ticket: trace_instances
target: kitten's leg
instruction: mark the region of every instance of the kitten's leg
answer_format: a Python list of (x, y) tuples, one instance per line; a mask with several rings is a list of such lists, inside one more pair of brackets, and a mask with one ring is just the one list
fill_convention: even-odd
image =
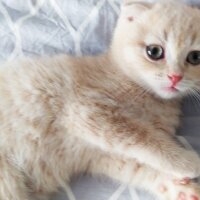
[(73, 117), (75, 123), (72, 132), (84, 140), (97, 146), (105, 151), (125, 156), (128, 158), (135, 158), (141, 162), (149, 165), (158, 170), (175, 176), (178, 178), (182, 179), (186, 177), (194, 178), (200, 175), (200, 159), (197, 153), (187, 150), (182, 147), (175, 141), (171, 135), (150, 125), (150, 124), (141, 122), (136, 119), (130, 119), (119, 114), (121, 113), (116, 113), (108, 107), (104, 110), (84, 107), (80, 110), (77, 110), (78, 116)]
[(139, 164), (137, 161), (120, 159), (119, 157), (110, 156), (102, 156), (98, 157), (96, 153), (95, 158), (91, 161), (89, 171), (94, 174), (103, 174), (108, 176), (114, 179), (127, 184), (140, 188), (147, 190), (156, 196), (160, 199), (165, 200), (200, 200), (200, 186), (194, 183), (182, 184), (178, 184), (173, 181), (173, 177), (171, 177), (148, 166), (143, 164)]
[(29, 200), (27, 189), (25, 185), (24, 178), (21, 172), (19, 171), (6, 160), (2, 159), (0, 159), (0, 200)]

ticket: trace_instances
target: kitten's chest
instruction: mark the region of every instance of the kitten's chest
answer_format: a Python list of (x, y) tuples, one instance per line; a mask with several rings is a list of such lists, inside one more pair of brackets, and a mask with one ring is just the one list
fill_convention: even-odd
[(137, 100), (130, 100), (125, 103), (122, 109), (122, 113), (132, 118), (133, 120), (136, 119), (144, 123), (150, 124), (156, 129), (160, 129), (166, 132), (174, 134), (176, 130), (176, 129), (179, 125), (180, 119), (180, 112), (181, 114), (179, 102), (173, 101), (161, 101), (153, 98), (149, 96), (144, 97)]
[(178, 101), (163, 101), (158, 99), (154, 97), (150, 94), (145, 92), (143, 89), (136, 85), (131, 85), (127, 87), (124, 82), (124, 87), (117, 87), (111, 90), (111, 88), (102, 88), (94, 90), (84, 90), (83, 93), (78, 93), (82, 95), (78, 98), (83, 100), (79, 104), (86, 106), (88, 113), (94, 113), (94, 117), (101, 115), (111, 118), (116, 118), (125, 117), (128, 121), (133, 120), (141, 121), (142, 123), (153, 126), (156, 129), (161, 129), (166, 132), (173, 134), (178, 126), (179, 125), (180, 107)]

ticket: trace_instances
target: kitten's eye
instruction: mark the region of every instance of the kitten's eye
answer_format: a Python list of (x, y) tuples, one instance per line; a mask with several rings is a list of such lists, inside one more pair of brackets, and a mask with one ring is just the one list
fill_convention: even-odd
[(200, 63), (200, 51), (192, 51), (188, 54), (187, 58), (187, 62), (193, 65), (199, 65)]
[(158, 45), (150, 45), (146, 47), (146, 51), (149, 58), (156, 61), (157, 60), (159, 60), (164, 58), (164, 50), (162, 46)]

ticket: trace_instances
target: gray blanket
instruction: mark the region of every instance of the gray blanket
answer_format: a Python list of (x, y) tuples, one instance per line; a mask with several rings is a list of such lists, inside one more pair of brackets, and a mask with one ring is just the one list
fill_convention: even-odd
[[(62, 53), (67, 53), (79, 55), (90, 54), (97, 54), (106, 50), (110, 42), (111, 37), (119, 12), (120, 0), (31, 0), (0, 0), (0, 60), (11, 60), (17, 57), (23, 56), (40, 55), (46, 54), (51, 55)], [(67, 189), (67, 196), (61, 191), (58, 195), (52, 196), (52, 200), (126, 200), (152, 199), (149, 194), (114, 182), (106, 178), (97, 179), (85, 176), (73, 180), (71, 184)], [(197, 150), (200, 152), (200, 104), (194, 99), (186, 99), (183, 106), (184, 114), (183, 121), (183, 125), (179, 131), (183, 141), (188, 147), (188, 142)], [(188, 3), (200, 5), (200, 0), (181, 0)]]

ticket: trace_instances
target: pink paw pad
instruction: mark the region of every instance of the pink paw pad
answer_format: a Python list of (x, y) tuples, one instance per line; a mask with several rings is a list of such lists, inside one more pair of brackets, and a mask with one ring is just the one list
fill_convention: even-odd
[(199, 198), (197, 196), (193, 195), (191, 195), (190, 198), (190, 200), (199, 200)]
[(165, 193), (167, 190), (166, 186), (162, 185), (159, 186), (159, 190), (161, 193)]
[(191, 180), (190, 178), (185, 178), (181, 180), (174, 180), (174, 183), (178, 185), (186, 185), (190, 184)]
[(180, 182), (181, 184), (186, 185), (190, 183), (191, 181), (191, 179), (190, 178), (186, 178), (181, 181)]
[(131, 16), (129, 17), (128, 18), (129, 21), (133, 21), (135, 19)]
[(178, 198), (178, 200), (186, 200), (186, 194), (182, 192), (180, 192)]

